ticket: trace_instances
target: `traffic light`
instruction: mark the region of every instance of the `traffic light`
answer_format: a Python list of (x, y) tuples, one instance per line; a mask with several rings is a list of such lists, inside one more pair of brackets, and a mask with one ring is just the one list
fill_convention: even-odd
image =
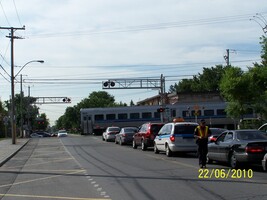
[(159, 108), (158, 107), (157, 112), (164, 112), (165, 110), (165, 108)]

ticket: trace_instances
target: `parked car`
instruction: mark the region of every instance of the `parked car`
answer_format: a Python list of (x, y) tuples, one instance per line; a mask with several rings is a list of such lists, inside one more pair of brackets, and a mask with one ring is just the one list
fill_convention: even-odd
[(216, 141), (208, 144), (208, 162), (217, 161), (228, 162), (232, 168), (238, 168), (242, 164), (248, 163), (251, 164), (261, 164), (263, 158), (267, 150), (267, 136), (262, 133), (261, 131), (257, 130), (244, 129), (242, 130), (228, 130), (224, 132), (218, 137)]
[(138, 128), (136, 127), (124, 127), (123, 129), (122, 127), (119, 133), (115, 135), (115, 144), (118, 144), (119, 142), (120, 145), (132, 143), (133, 139), (133, 135), (138, 131)]
[(211, 132), (211, 136), (209, 138), (209, 142), (215, 142), (217, 137), (223, 132), (227, 130), (228, 129), (218, 128), (209, 128)]
[(29, 136), (32, 137), (39, 137), (37, 136), (42, 137), (51, 137), (51, 134), (47, 133), (49, 132), (41, 131), (37, 131), (33, 133)]
[(258, 130), (265, 132), (267, 135), (267, 123), (263, 124), (262, 126), (260, 126)]
[(194, 138), (194, 131), (195, 129), (198, 125), (198, 123), (190, 122), (171, 122), (173, 123), (168, 123), (163, 126), (154, 140), (154, 151), (155, 153), (159, 153), (161, 151), (165, 152), (167, 156), (172, 156), (172, 153), (177, 152), (197, 152), (197, 145)]
[(264, 171), (266, 171), (267, 169), (267, 153), (266, 153), (262, 161), (262, 166)]
[(115, 135), (120, 132), (120, 128), (118, 127), (112, 126), (114, 127), (107, 127), (105, 131), (103, 132), (102, 136), (102, 140), (107, 142), (110, 141), (115, 141)]
[(57, 137), (67, 137), (68, 135), (67, 131), (65, 130), (59, 130), (57, 134)]
[(153, 143), (155, 138), (159, 131), (162, 127), (165, 124), (161, 123), (146, 123), (142, 125), (136, 134), (134, 134), (133, 138), (133, 142), (132, 144), (134, 149), (136, 149), (140, 144), (143, 151), (147, 149), (147, 147), (153, 147)]
[(29, 136), (32, 138), (42, 138), (43, 136), (36, 133), (33, 133)]

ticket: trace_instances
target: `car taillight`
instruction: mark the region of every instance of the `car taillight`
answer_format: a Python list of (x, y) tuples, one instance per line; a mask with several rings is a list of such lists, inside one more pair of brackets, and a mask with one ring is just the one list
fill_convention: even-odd
[(173, 135), (170, 136), (170, 141), (173, 142), (175, 142), (175, 136)]
[(264, 147), (258, 146), (247, 146), (246, 148), (246, 152), (249, 153), (257, 153), (264, 152), (265, 148), (264, 150)]
[(151, 130), (149, 128), (145, 135), (146, 139), (147, 138), (151, 135)]

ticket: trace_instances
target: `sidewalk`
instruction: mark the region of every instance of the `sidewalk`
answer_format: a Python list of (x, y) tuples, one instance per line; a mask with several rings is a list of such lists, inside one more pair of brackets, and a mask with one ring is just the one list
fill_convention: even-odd
[(0, 140), (0, 167), (6, 162), (14, 155), (25, 145), (26, 145), (29, 140), (29, 138), (17, 138), (16, 144), (12, 144), (12, 140), (13, 139), (10, 138), (6, 139)]

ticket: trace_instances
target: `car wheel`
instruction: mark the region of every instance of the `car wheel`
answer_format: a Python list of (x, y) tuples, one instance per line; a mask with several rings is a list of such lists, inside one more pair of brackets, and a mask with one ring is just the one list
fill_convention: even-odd
[(169, 147), (170, 146), (166, 145), (166, 150), (165, 148), (166, 154), (167, 157), (171, 157), (172, 156), (172, 152)]
[(235, 152), (231, 153), (229, 161), (230, 165), (232, 169), (235, 169), (239, 167), (239, 161), (238, 163), (237, 159), (235, 155)]
[(133, 149), (137, 149), (137, 144), (136, 146), (135, 140), (133, 140), (132, 145)]
[(155, 154), (159, 154), (159, 151), (155, 143), (154, 144), (154, 152)]
[(147, 148), (146, 144), (145, 144), (144, 140), (142, 140), (141, 145), (142, 152), (143, 150), (144, 152)]

